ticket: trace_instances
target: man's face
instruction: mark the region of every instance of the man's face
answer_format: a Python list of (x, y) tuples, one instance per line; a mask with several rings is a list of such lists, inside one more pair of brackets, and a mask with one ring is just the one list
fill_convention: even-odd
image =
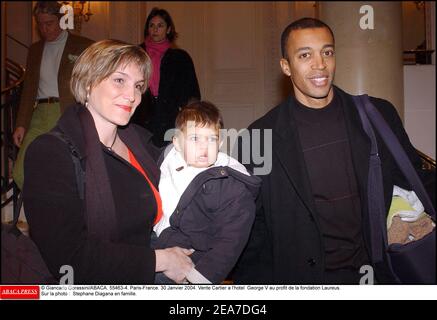
[(62, 31), (60, 27), (60, 25), (58, 17), (54, 15), (45, 13), (40, 13), (36, 15), (36, 20), (41, 37), (46, 41), (50, 42), (56, 40)]
[(333, 96), (332, 84), (335, 72), (335, 65), (334, 42), (330, 32), (327, 28), (312, 28), (295, 30), (290, 33), (287, 44), (288, 61), (285, 59), (281, 59), (280, 63), (283, 73), (290, 77), (292, 82), (296, 98), (300, 102), (308, 107), (317, 108), (321, 108), (325, 106), (332, 100)]

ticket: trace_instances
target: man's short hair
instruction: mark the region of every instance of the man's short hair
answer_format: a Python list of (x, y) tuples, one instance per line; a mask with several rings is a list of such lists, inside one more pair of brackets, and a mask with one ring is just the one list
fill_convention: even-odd
[(187, 123), (190, 121), (194, 122), (196, 126), (204, 127), (205, 126), (214, 126), (216, 129), (218, 131), (223, 128), (223, 121), (222, 116), (219, 110), (215, 105), (210, 102), (206, 101), (194, 101), (189, 104), (181, 109), (176, 118), (175, 124), (176, 128), (182, 131), (186, 130)]
[(59, 20), (63, 15), (60, 11), (62, 4), (61, 4), (56, 1), (38, 1), (33, 9), (33, 15), (36, 17), (38, 14), (43, 13), (54, 15), (58, 17)]
[(148, 84), (151, 72), (151, 60), (145, 51), (139, 46), (130, 44), (117, 40), (102, 40), (93, 44), (83, 51), (77, 59), (73, 68), (70, 85), (70, 89), (77, 102), (85, 105), (89, 89), (94, 87), (114, 73), (121, 66), (125, 66), (131, 63), (136, 64), (140, 69), (140, 71), (144, 78), (145, 83), (141, 91), (145, 92)]
[(300, 19), (293, 22), (286, 27), (282, 33), (281, 38), (281, 52), (283, 58), (288, 60), (287, 47), (288, 38), (293, 30), (307, 29), (318, 28), (327, 28), (331, 34), (331, 35), (335, 43), (335, 41), (333, 32), (327, 24), (320, 20), (313, 18), (305, 17)]

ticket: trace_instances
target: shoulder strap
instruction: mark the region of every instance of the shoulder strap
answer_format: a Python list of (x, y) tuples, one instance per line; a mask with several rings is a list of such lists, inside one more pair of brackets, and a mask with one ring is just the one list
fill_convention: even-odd
[(368, 181), (367, 188), (368, 200), (367, 204), (370, 227), (371, 248), (372, 262), (377, 263), (383, 261), (383, 250), (386, 246), (388, 242), (387, 237), (385, 208), (383, 184), (381, 162), (379, 156), (377, 143), (375, 134), (365, 111), (362, 100), (359, 98), (362, 96), (353, 96), (353, 99), (357, 108), (362, 122), (363, 128), (371, 141), (371, 148), (369, 164)]
[[(369, 167), (368, 188), (367, 187), (368, 197), (369, 219), (371, 226), (370, 230), (372, 255), (373, 262), (381, 261), (383, 254), (382, 249), (387, 247), (388, 243), (387, 241), (386, 218), (383, 194), (383, 186), (381, 165), (378, 153), (377, 143), (371, 122), (379, 133), (403, 174), (419, 197), (428, 213), (435, 219), (435, 211), (427, 193), (423, 185), (405, 151), (399, 142), (397, 138), (382, 116), (372, 103), (367, 95), (352, 96), (358, 110), (364, 128), (371, 141), (371, 151)], [(391, 267), (390, 259), (388, 259), (389, 266)], [(383, 246), (380, 245), (383, 240)]]
[(436, 217), (434, 208), (428, 194), (426, 191), (424, 186), (411, 162), (399, 141), (378, 110), (374, 106), (367, 95), (362, 95), (361, 98), (366, 112), (371, 122), (379, 133), (381, 137), (390, 151), (399, 168), (400, 169), (423, 204), (427, 213), (435, 219)]
[(63, 132), (54, 130), (48, 132), (48, 134), (52, 135), (56, 137), (65, 143), (69, 148), (72, 160), (73, 160), (75, 171), (77, 187), (79, 192), (80, 199), (84, 201), (84, 190), (85, 172), (81, 164), (78, 153), (75, 146), (73, 145), (71, 141), (66, 138)]

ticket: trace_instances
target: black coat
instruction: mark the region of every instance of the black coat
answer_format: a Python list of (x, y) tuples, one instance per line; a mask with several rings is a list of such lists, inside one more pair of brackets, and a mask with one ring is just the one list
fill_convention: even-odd
[[(260, 194), (257, 200), (257, 214), (248, 244), (235, 270), (234, 280), (239, 283), (324, 283), (325, 258), (323, 240), (309, 180), (306, 171), (303, 153), (298, 136), (297, 127), (290, 108), (296, 108), (294, 98), (290, 98), (253, 123), (248, 129), (272, 129), (272, 169), (270, 174), (259, 176), (263, 179)], [(334, 86), (334, 94), (339, 96), (342, 102), (346, 126), (350, 142), (351, 151), (362, 207), (363, 236), (366, 248), (369, 254), (369, 223), (367, 207), (367, 182), (369, 162), (370, 141), (362, 127), (358, 112), (350, 95)], [(371, 98), (398, 138), (417, 170), (420, 171), (421, 161), (410, 142), (395, 108), (386, 100)], [(377, 138), (382, 165), (385, 204), (388, 212), (391, 203), (393, 184), (409, 189), (383, 141), (377, 134)], [(376, 278), (381, 283), (393, 282), (393, 279), (388, 271), (386, 263), (374, 266)], [(255, 166), (253, 161), (246, 166), (252, 171)], [(262, 143), (261, 149), (271, 147)]]
[(175, 127), (175, 120), (180, 108), (188, 104), (191, 99), (195, 99), (200, 100), (200, 90), (193, 62), (189, 54), (185, 50), (169, 48), (165, 53), (161, 61), (160, 70), (160, 79), (158, 97), (153, 97), (149, 87), (142, 97), (142, 100), (135, 113), (131, 121), (144, 127), (154, 134), (153, 141), (159, 147), (164, 146), (164, 135), (167, 130)]
[[(80, 199), (72, 157), (68, 145), (50, 134), (39, 135), (29, 147), (25, 157), (24, 206), (26, 215), (30, 228), (30, 234), (40, 251), (49, 269), (55, 277), (60, 277), (59, 270), (62, 265), (71, 265), (74, 271), (74, 283), (98, 283), (102, 284), (153, 283), (155, 272), (155, 253), (150, 247), (150, 235), (157, 210), (155, 199), (151, 190), (141, 173), (122, 158), (105, 149), (100, 142), (91, 115), (85, 107), (78, 105), (67, 108), (54, 130), (61, 130), (69, 141), (74, 145), (85, 170), (85, 201)], [(118, 130), (119, 136), (134, 154), (156, 188), (159, 176), (159, 170), (155, 161), (158, 154), (150, 141), (150, 133), (134, 124)]]
[(157, 242), (157, 248), (164, 248), (176, 246), (187, 248), (192, 248), (196, 250), (191, 256), (197, 270), (212, 283), (221, 283), (228, 275), (235, 264), (247, 242), (255, 214), (255, 201), (261, 182), (257, 176), (248, 176), (232, 168), (219, 166), (211, 168), (198, 174), (189, 185), (182, 195), (178, 204), (170, 219), (170, 226), (162, 231)]

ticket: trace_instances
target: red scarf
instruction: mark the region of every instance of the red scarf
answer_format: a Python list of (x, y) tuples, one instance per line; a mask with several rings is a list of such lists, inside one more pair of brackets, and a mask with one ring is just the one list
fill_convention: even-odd
[(149, 85), (151, 92), (153, 96), (157, 97), (159, 92), (160, 72), (160, 68), (161, 60), (166, 51), (170, 48), (171, 43), (167, 39), (159, 43), (153, 42), (148, 36), (145, 40), (145, 45), (146, 51), (151, 59), (152, 65), (152, 71)]

